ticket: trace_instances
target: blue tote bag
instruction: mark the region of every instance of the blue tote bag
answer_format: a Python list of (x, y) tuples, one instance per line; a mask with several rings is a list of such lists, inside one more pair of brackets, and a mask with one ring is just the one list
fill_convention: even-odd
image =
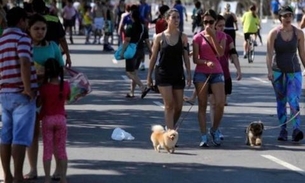
[(142, 36), (144, 31), (144, 27), (142, 24), (142, 31), (140, 35), (139, 41), (136, 43), (129, 43), (125, 51), (123, 56), (124, 58), (119, 57), (121, 56), (121, 54), (123, 46), (123, 45), (122, 43), (116, 51), (114, 55), (115, 59), (117, 60), (128, 59), (132, 59), (136, 53), (137, 49), (137, 44), (142, 40)]

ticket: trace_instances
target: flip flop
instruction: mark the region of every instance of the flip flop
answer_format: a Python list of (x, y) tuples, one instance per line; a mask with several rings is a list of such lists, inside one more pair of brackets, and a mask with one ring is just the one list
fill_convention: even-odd
[(134, 95), (130, 95), (128, 92), (125, 97), (128, 98), (134, 98), (135, 96)]
[(143, 99), (147, 94), (150, 90), (150, 88), (146, 87), (145, 88), (143, 92), (142, 91), (141, 99)]

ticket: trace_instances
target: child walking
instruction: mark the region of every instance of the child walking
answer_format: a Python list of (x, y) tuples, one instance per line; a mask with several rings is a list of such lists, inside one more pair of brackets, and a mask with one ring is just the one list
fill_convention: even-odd
[(46, 61), (45, 66), (45, 74), (44, 81), (40, 89), (41, 103), (42, 107), (40, 115), (42, 122), (43, 149), (43, 162), (45, 174), (45, 183), (51, 183), (51, 178), (50, 173), (52, 156), (53, 152), (55, 153), (58, 158), (58, 167), (60, 175), (60, 183), (67, 183), (66, 177), (67, 167), (67, 158), (66, 147), (67, 129), (66, 124), (65, 101), (69, 99), (70, 93), (70, 88), (68, 82), (64, 82), (63, 73), (64, 73), (63, 68), (56, 59), (51, 58)]

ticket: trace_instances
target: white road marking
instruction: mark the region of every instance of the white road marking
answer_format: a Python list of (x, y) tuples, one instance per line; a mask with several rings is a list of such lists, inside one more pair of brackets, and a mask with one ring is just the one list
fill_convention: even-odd
[(160, 107), (164, 109), (165, 108), (163, 104), (163, 103), (157, 101), (153, 101), (153, 103)]
[(125, 75), (121, 75), (121, 76), (125, 81), (129, 81), (130, 79)]
[(269, 155), (261, 155), (261, 156), (274, 162), (287, 168), (304, 176), (305, 176), (305, 171), (300, 168), (293, 165), (277, 158), (273, 156)]
[(270, 83), (268, 81), (255, 77), (250, 77), (253, 79), (259, 81), (263, 83)]

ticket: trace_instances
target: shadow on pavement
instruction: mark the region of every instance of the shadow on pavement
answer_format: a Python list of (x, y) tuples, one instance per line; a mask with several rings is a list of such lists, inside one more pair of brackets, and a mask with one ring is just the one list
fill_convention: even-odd
[[(150, 183), (173, 182), (196, 183), (201, 183), (205, 182), (214, 183), (224, 182), (245, 183), (243, 182), (252, 183), (268, 183), (276, 177), (277, 183), (286, 183), (291, 175), (285, 170), (267, 168), (250, 168), (252, 161), (249, 159), (244, 162), (246, 166), (237, 166), (239, 165), (225, 166), (219, 165), (215, 166), (209, 165), (207, 161), (198, 159), (198, 163), (162, 163), (156, 162), (152, 163), (142, 162), (114, 161), (74, 160), (70, 161), (70, 166), (77, 169), (88, 171), (96, 171), (96, 174), (88, 174), (84, 175), (80, 174), (73, 175), (69, 175), (69, 181), (75, 183), (81, 183), (85, 182), (96, 183), (117, 183), (121, 182), (128, 183)], [(295, 172), (294, 180), (302, 183), (303, 177)], [(166, 155), (162, 158), (166, 158), (169, 156), (176, 156), (174, 155)], [(107, 172), (103, 174), (98, 174), (99, 171)], [(241, 175), (240, 172), (244, 172)]]

